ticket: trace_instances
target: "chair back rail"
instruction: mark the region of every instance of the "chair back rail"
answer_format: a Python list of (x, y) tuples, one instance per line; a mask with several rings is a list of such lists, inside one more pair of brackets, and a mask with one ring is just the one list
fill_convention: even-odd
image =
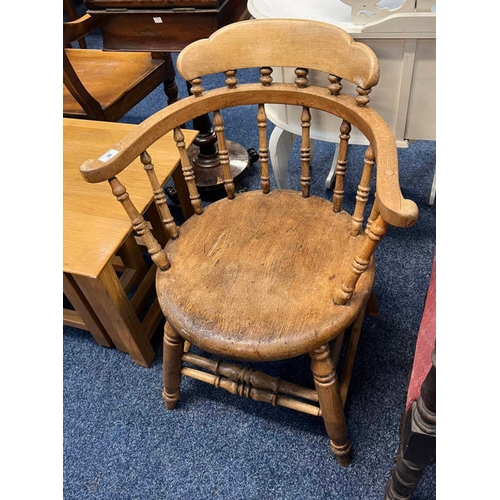
[(369, 89), (379, 82), (379, 67), (377, 58), (371, 49), (364, 44), (357, 42), (346, 32), (330, 24), (300, 19), (286, 19), (287, 30), (283, 29), (284, 19), (259, 19), (237, 23), (237, 29), (232, 24), (220, 29), (207, 39), (199, 40), (186, 47), (179, 56), (177, 66), (182, 77), (189, 81), (195, 78), (210, 74), (252, 67), (262, 67), (265, 60), (267, 67), (296, 67), (323, 71), (354, 83), (361, 89)]

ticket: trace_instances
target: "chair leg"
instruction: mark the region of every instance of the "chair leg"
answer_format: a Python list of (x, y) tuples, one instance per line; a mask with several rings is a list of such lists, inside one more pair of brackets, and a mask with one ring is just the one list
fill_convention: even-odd
[(339, 465), (346, 466), (350, 464), (351, 460), (351, 445), (347, 437), (347, 427), (336, 370), (330, 352), (329, 344), (325, 344), (310, 353), (311, 361), (311, 367), (313, 374), (315, 386), (327, 433), (330, 438), (330, 449), (336, 455)]
[(180, 395), (181, 370), (182, 366), (182, 357), (184, 349), (184, 340), (167, 321), (165, 324), (164, 333), (163, 356), (163, 377), (164, 387), (162, 395), (167, 409), (171, 410), (175, 407)]

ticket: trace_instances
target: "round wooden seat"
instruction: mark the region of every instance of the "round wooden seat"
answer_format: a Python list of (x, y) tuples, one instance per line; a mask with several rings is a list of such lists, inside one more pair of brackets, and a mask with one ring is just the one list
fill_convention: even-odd
[(268, 194), (256, 191), (239, 194), (232, 200), (226, 198), (212, 204), (200, 215), (193, 216), (181, 226), (178, 239), (169, 241), (165, 248), (172, 267), (166, 271), (157, 270), (157, 292), (161, 308), (170, 324), (187, 340), (207, 351), (233, 358), (251, 361), (269, 361), (287, 358), (309, 352), (329, 341), (350, 325), (361, 311), (371, 293), (374, 277), (374, 259), (360, 278), (352, 298), (345, 307), (333, 304), (334, 289), (338, 287), (351, 263), (344, 260), (365, 239), (364, 234), (354, 237), (350, 235), (351, 218), (346, 212), (334, 213), (330, 202), (317, 197), (303, 198), (300, 193), (286, 190), (275, 190)]

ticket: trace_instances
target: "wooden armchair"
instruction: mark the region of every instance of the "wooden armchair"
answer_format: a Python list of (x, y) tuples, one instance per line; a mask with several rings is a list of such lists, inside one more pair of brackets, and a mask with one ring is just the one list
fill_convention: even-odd
[(111, 52), (94, 49), (71, 48), (72, 42), (79, 40), (100, 26), (88, 13), (77, 20), (63, 23), (63, 116), (70, 118), (83, 118), (107, 121), (117, 121), (162, 83), (169, 103), (177, 99), (177, 87), (175, 83), (175, 71), (170, 54), (152, 54), (148, 52)]
[[(270, 19), (239, 22), (222, 28), (207, 39), (196, 41), (180, 52), (177, 65), (180, 75), (192, 84), (192, 95), (153, 115), (111, 148), (109, 154), (81, 165), (82, 176), (90, 183), (106, 181), (129, 215), (137, 232), (141, 234), (157, 267), (156, 282), (158, 299), (166, 320), (164, 343), (164, 400), (169, 410), (179, 401), (181, 376), (189, 376), (242, 396), (323, 417), (331, 448), (341, 465), (348, 465), (351, 457), (344, 407), (365, 310), (374, 311), (374, 250), (390, 226), (409, 227), (417, 221), (418, 210), (414, 202), (402, 198), (398, 178), (397, 150), (392, 132), (380, 116), (369, 107), (369, 94), (379, 78), (378, 62), (373, 51), (330, 24), (306, 20)], [(160, 197), (158, 206), (170, 239), (162, 249), (139, 214), (118, 176), (135, 158), (140, 157), (155, 192), (159, 189), (154, 173), (154, 160), (146, 150), (171, 129), (174, 133), (195, 214), (178, 228)], [(266, 103), (299, 105), (301, 109), (302, 142), (300, 154), (302, 168), (301, 191), (271, 190), (269, 177)], [(212, 111), (227, 196), (203, 208), (179, 126), (195, 116)], [(224, 107), (243, 106), (256, 112), (253, 117), (260, 139), (261, 190), (236, 194), (227, 152), (223, 117)], [(310, 107), (342, 117), (342, 135), (333, 201), (310, 195)], [(306, 353), (310, 354), (314, 389), (293, 384), (226, 360), (264, 362), (296, 357)], [(357, 127), (369, 140), (363, 164), (347, 168), (346, 150), (351, 125)], [(297, 68), (295, 83), (273, 83), (272, 66)], [(202, 86), (203, 75), (224, 72), (226, 86), (206, 91)], [(260, 76), (255, 83), (238, 84), (237, 69), (260, 67)], [(307, 76), (310, 68), (325, 72), (325, 86), (309, 86)], [(337, 375), (336, 365), (345, 331), (349, 343), (341, 374)], [(343, 78), (357, 84), (357, 97), (342, 93)], [(215, 355), (218, 360), (193, 353), (184, 344)], [(359, 178), (350, 197), (347, 191), (353, 174)], [(376, 193), (369, 190), (376, 163)]]

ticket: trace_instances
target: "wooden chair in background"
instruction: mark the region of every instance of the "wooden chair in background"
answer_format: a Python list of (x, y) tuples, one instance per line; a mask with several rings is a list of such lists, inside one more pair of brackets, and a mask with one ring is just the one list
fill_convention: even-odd
[[(403, 198), (399, 187), (397, 150), (393, 134), (379, 115), (369, 107), (369, 95), (379, 78), (379, 64), (373, 51), (333, 25), (319, 22), (287, 19), (265, 19), (236, 22), (217, 31), (208, 39), (196, 41), (183, 50), (177, 59), (178, 73), (192, 85), (192, 95), (153, 115), (112, 147), (117, 152), (113, 158), (88, 160), (81, 167), (82, 176), (90, 183), (107, 182), (142, 236), (157, 267), (156, 284), (159, 303), (167, 320), (164, 339), (164, 400), (169, 410), (179, 401), (181, 376), (192, 377), (239, 395), (323, 417), (331, 448), (342, 466), (350, 464), (351, 453), (344, 408), (365, 310), (374, 312), (374, 250), (390, 226), (407, 227), (415, 224), (419, 212), (414, 202)], [(172, 223), (166, 205), (161, 207), (170, 239), (163, 249), (148, 230), (118, 176), (139, 156), (155, 186), (152, 168), (154, 161), (147, 152), (157, 139), (173, 129), (195, 214), (179, 227)], [(297, 105), (301, 107), (301, 191), (271, 190), (269, 178), (266, 103)], [(227, 197), (203, 208), (180, 126), (189, 119), (209, 112), (213, 114)], [(261, 190), (235, 194), (234, 183), (229, 166), (223, 119), (224, 108), (242, 105), (253, 111), (260, 139)], [(340, 148), (333, 202), (310, 195), (310, 108), (323, 110), (342, 118)], [(252, 362), (270, 362), (295, 357), (309, 353), (314, 389), (289, 383), (250, 368)], [(363, 164), (347, 166), (346, 151), (351, 125), (357, 127), (369, 141)], [(296, 67), (295, 83), (273, 83), (272, 67)], [(221, 72), (226, 75), (224, 87), (206, 91), (202, 86), (202, 76)], [(238, 84), (237, 69), (260, 67), (260, 82)], [(308, 86), (308, 69), (325, 71), (325, 86)], [(344, 335), (348, 344), (341, 374), (337, 375), (337, 362)], [(356, 98), (342, 93), (342, 79), (357, 85)], [(184, 351), (185, 343), (216, 356), (219, 360)], [(376, 164), (376, 194), (369, 191)], [(243, 361), (251, 364), (244, 368), (229, 360)]]
[[(66, 17), (69, 21), (76, 21), (79, 17), (76, 6), (73, 2), (73, 0), (63, 0), (63, 12)], [(77, 41), (80, 48), (85, 49), (87, 48), (87, 44), (85, 38), (86, 37), (80, 37)]]
[(148, 52), (111, 52), (95, 49), (70, 48), (71, 44), (98, 28), (98, 23), (88, 13), (76, 20), (63, 23), (63, 116), (69, 118), (83, 118), (106, 121), (117, 121), (122, 117), (160, 85), (163, 83), (168, 103), (174, 102), (177, 98), (178, 89), (175, 83), (175, 71), (170, 54), (152, 54)]

